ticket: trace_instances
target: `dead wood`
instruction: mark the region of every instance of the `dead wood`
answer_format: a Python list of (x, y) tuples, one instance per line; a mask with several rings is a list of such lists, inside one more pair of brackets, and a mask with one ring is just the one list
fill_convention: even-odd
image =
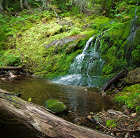
[(40, 132), (41, 132), (50, 137), (55, 137), (60, 138), (58, 137), (71, 138), (112, 138), (112, 136), (98, 132), (94, 130), (84, 127), (76, 125), (67, 121), (52, 114), (45, 108), (37, 105), (30, 102), (25, 101), (16, 96), (12, 95), (9, 95), (8, 92), (2, 90), (1, 89), (0, 98), (0, 110), (3, 110), (12, 115), (19, 120), (28, 126), (30, 126)]
[(24, 66), (20, 67), (0, 67), (0, 70), (3, 71), (16, 70), (21, 71), (19, 70), (23, 70)]
[(121, 71), (116, 75), (104, 84), (101, 89), (102, 94), (113, 84), (115, 84), (118, 80), (119, 82), (119, 79), (123, 77), (127, 72), (127, 69), (125, 69)]

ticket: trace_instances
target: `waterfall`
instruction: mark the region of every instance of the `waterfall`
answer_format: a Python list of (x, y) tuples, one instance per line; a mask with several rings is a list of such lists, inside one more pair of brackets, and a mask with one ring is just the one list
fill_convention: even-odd
[[(131, 67), (132, 65), (132, 57), (131, 52), (133, 51), (134, 47), (134, 41), (137, 29), (138, 29), (138, 25), (137, 27), (136, 23), (138, 19), (137, 14), (137, 6), (135, 9), (135, 16), (133, 20), (131, 22), (130, 30), (130, 34), (128, 38), (127, 37), (128, 45), (126, 51), (126, 56), (125, 57), (127, 61), (128, 64), (127, 67)], [(137, 5), (138, 7), (138, 0), (137, 1), (136, 7)]]
[[(77, 55), (74, 60), (70, 67), (69, 71), (69, 75), (64, 76), (56, 80), (52, 82), (59, 83), (67, 85), (85, 86), (92, 87), (99, 87), (99, 81), (100, 82), (104, 83), (100, 76), (101, 74), (102, 69), (104, 65), (105, 61), (101, 59), (101, 46), (100, 41), (102, 36), (107, 30), (97, 35), (97, 38), (95, 35), (93, 36), (87, 41), (85, 46), (81, 54)], [(101, 87), (103, 85), (101, 84), (100, 84)]]

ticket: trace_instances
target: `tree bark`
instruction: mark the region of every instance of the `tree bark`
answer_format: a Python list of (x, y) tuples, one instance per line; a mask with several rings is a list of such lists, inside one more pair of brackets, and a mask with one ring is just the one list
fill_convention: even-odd
[(22, 11), (23, 9), (23, 3), (22, 5), (23, 0), (20, 0), (20, 5)]
[(21, 99), (16, 96), (8, 94), (9, 93), (0, 89), (0, 109), (3, 110), (12, 115), (25, 124), (32, 127), (38, 131), (39, 131), (50, 137), (55, 137), (60, 138), (58, 137), (71, 138), (112, 138), (112, 136), (106, 134), (100, 133), (94, 130), (84, 127), (73, 124), (67, 121), (52, 114), (45, 108), (37, 105), (30, 102), (25, 101)]
[(0, 0), (0, 12), (2, 15), (3, 11), (3, 5), (2, 4), (3, 0)]
[(121, 71), (111, 79), (104, 84), (101, 89), (101, 92), (104, 93), (110, 86), (116, 82), (121, 78), (122, 78), (122, 76), (126, 75), (127, 71), (127, 69), (125, 69)]
[(0, 67), (0, 70), (3, 71), (16, 70), (23, 70), (24, 66), (20, 67)]
[(42, 8), (43, 9), (47, 9), (47, 0), (41, 0), (43, 5)]
[(24, 0), (24, 5), (27, 9), (31, 9), (30, 8), (28, 0)]
[(7, 9), (9, 4), (9, 0), (6, 0), (6, 4), (5, 7), (7, 11)]

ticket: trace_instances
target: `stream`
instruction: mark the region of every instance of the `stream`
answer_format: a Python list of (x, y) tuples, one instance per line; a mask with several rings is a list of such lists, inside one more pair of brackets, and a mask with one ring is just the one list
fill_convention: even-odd
[[(5, 90), (11, 92), (21, 93), (21, 98), (27, 101), (30, 97), (31, 98), (33, 103), (43, 106), (45, 106), (45, 101), (51, 98), (60, 100), (60, 101), (64, 102), (67, 107), (69, 113), (62, 116), (61, 117), (71, 122), (76, 123), (78, 122), (74, 121), (78, 118), (85, 117), (91, 112), (95, 113), (99, 112), (103, 110), (114, 109), (116, 109), (116, 105), (112, 102), (111, 101), (111, 97), (109, 96), (103, 97), (100, 95), (96, 93), (92, 92), (86, 90), (86, 87), (82, 87), (76, 86), (66, 85), (55, 83), (47, 79), (43, 78), (39, 78), (31, 77), (32, 76), (25, 77), (19, 76), (19, 77), (9, 80), (4, 81), (0, 81), (0, 88)], [(25, 137), (24, 134), (31, 133), (28, 129), (22, 129), (25, 130), (21, 136), (19, 134), (18, 137)], [(0, 124), (2, 124), (2, 120), (4, 119), (6, 115), (2, 113), (0, 113)], [(17, 130), (20, 129), (21, 131), (21, 127), (16, 128), (16, 134), (21, 132)], [(0, 134), (6, 132), (1, 129), (4, 127), (0, 127)], [(19, 122), (18, 124), (16, 120), (13, 126), (19, 125)], [(10, 124), (9, 120), (5, 125)], [(15, 138), (17, 136), (12, 136)], [(8, 131), (11, 131), (11, 127), (10, 130)], [(11, 135), (10, 138), (12, 137)], [(13, 134), (14, 135), (14, 131)]]

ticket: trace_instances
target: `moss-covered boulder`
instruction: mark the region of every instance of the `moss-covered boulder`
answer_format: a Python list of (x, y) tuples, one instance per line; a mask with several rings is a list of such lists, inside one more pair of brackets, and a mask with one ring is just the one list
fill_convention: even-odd
[(130, 85), (140, 83), (140, 68), (136, 68), (135, 70), (131, 70), (128, 74), (128, 75), (125, 79), (124, 85)]
[(97, 92), (95, 93), (100, 93), (101, 95), (101, 90), (97, 87), (91, 87), (87, 88), (88, 91)]
[(53, 112), (57, 113), (61, 113), (65, 111), (66, 111), (66, 107), (65, 104), (55, 99), (50, 99), (46, 101), (45, 102), (46, 107), (45, 105), (45, 107)]
[(78, 41), (86, 37), (86, 35), (75, 35), (73, 36), (69, 36), (59, 40), (55, 40), (50, 43), (47, 45), (45, 45), (46, 50), (47, 49), (52, 46), (55, 46), (54, 52), (57, 53), (59, 53), (61, 51), (62, 52), (65, 48), (66, 50), (66, 51), (68, 54), (72, 52), (74, 50), (79, 48), (75, 48), (77, 47), (77, 43), (80, 42)]

